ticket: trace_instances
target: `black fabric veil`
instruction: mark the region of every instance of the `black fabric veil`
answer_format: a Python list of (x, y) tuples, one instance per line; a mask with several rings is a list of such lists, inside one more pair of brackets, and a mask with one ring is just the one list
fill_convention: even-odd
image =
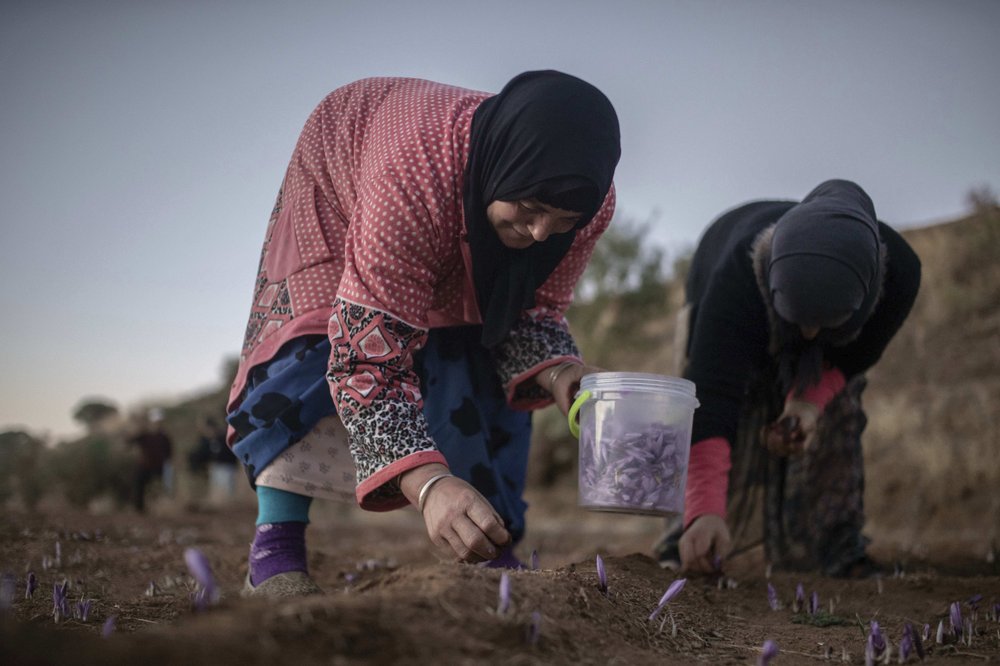
[[(483, 322), (482, 345), (492, 349), (505, 337), (521, 313), (534, 306), (534, 295), (569, 250), (577, 230), (589, 223), (600, 207), (609, 191), (620, 154), (620, 137), (617, 116), (609, 100), (596, 87), (568, 74), (549, 70), (523, 73), (510, 81), (500, 93), (483, 101), (474, 113), (464, 185), (463, 202), (476, 293)], [(532, 197), (552, 206), (581, 213), (581, 220), (571, 232), (555, 234), (522, 250), (503, 246), (486, 215), (487, 205), (496, 200), (512, 201)]]

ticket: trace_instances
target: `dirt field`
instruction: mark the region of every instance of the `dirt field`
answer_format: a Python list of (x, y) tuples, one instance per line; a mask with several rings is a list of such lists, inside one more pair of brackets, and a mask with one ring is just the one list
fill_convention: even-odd
[[(0, 528), (0, 570), (17, 576), (14, 608), (4, 613), (0, 630), (0, 664), (128, 663), (133, 664), (288, 664), (461, 663), (567, 664), (755, 663), (764, 640), (775, 640), (781, 651), (773, 663), (864, 662), (868, 622), (877, 619), (892, 646), (892, 663), (897, 663), (904, 623), (932, 627), (926, 647), (928, 663), (1000, 661), (1000, 624), (990, 614), (1000, 599), (1000, 578), (995, 563), (954, 553), (929, 553), (927, 560), (896, 562), (892, 544), (875, 542), (873, 552), (892, 568), (884, 578), (848, 581), (777, 572), (770, 577), (784, 607), (774, 612), (768, 607), (765, 572), (759, 554), (752, 551), (730, 561), (723, 581), (693, 578), (653, 623), (647, 619), (673, 578), (646, 556), (660, 526), (656, 519), (585, 512), (575, 507), (571, 488), (532, 496), (528, 537), (518, 552), (524, 561), (537, 549), (540, 570), (510, 572), (510, 609), (497, 613), (500, 571), (436, 561), (416, 514), (410, 510), (378, 515), (329, 504), (316, 504), (308, 534), (311, 572), (327, 593), (323, 597), (275, 603), (239, 598), (254, 515), (252, 505), (242, 501), (224, 511), (185, 511), (161, 500), (146, 517), (131, 512), (96, 515), (48, 505), (34, 515), (7, 512)], [(219, 605), (195, 613), (190, 600), (192, 585), (182, 554), (191, 545), (207, 555), (224, 593)], [(934, 643), (939, 620), (949, 629), (948, 604), (961, 601), (963, 617), (974, 617), (967, 600), (981, 593), (971, 644)], [(84, 597), (94, 600), (87, 620), (53, 621), (52, 586), (68, 579), (71, 604)], [(798, 582), (809, 596), (815, 591), (825, 615), (796, 615), (791, 607)], [(595, 555), (605, 558), (609, 594), (601, 594), (595, 571)], [(32, 599), (24, 599), (25, 574), (34, 570), (40, 583)], [(100, 631), (109, 615), (116, 618), (116, 631), (104, 640)], [(61, 562), (43, 571), (41, 558), (55, 559), (58, 541)]]

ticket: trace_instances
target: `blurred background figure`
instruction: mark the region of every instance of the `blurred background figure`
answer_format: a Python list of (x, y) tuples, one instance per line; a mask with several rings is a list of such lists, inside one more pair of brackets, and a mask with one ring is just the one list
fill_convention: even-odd
[(207, 499), (208, 504), (217, 505), (224, 504), (234, 497), (236, 490), (236, 459), (225, 442), (225, 430), (215, 418), (208, 416), (201, 420), (198, 427), (198, 439), (188, 458), (189, 468), (192, 474), (198, 481), (200, 499)]
[(154, 407), (139, 422), (137, 432), (128, 439), (129, 445), (137, 448), (139, 455), (136, 465), (133, 499), (135, 509), (141, 513), (145, 511), (145, 495), (147, 487), (151, 482), (161, 481), (167, 496), (172, 495), (173, 469), (171, 461), (172, 451), (172, 441), (163, 429), (163, 410)]

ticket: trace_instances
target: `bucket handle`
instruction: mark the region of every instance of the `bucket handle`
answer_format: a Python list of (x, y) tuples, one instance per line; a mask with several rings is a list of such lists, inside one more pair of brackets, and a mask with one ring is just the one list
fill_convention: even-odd
[(582, 406), (592, 395), (590, 390), (585, 390), (580, 392), (571, 407), (567, 415), (568, 423), (571, 434), (578, 439), (580, 435), (580, 430), (578, 416), (578, 412)]

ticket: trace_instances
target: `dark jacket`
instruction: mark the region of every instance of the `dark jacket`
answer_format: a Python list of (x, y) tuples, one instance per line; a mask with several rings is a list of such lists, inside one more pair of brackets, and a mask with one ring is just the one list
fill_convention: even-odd
[[(686, 300), (691, 307), (687, 365), (684, 376), (696, 383), (700, 408), (695, 412), (692, 442), (720, 436), (733, 443), (744, 399), (751, 382), (766, 375), (776, 362), (772, 346), (774, 312), (755, 268), (754, 253), (767, 244), (758, 241), (785, 213), (795, 206), (795, 202), (761, 201), (744, 205), (725, 213), (705, 231), (694, 254), (686, 285)], [(863, 372), (875, 364), (906, 318), (915, 300), (920, 281), (920, 261), (905, 240), (885, 223), (878, 222), (886, 264), (881, 299), (855, 339), (843, 346), (823, 345), (824, 360), (841, 370), (847, 379)]]

